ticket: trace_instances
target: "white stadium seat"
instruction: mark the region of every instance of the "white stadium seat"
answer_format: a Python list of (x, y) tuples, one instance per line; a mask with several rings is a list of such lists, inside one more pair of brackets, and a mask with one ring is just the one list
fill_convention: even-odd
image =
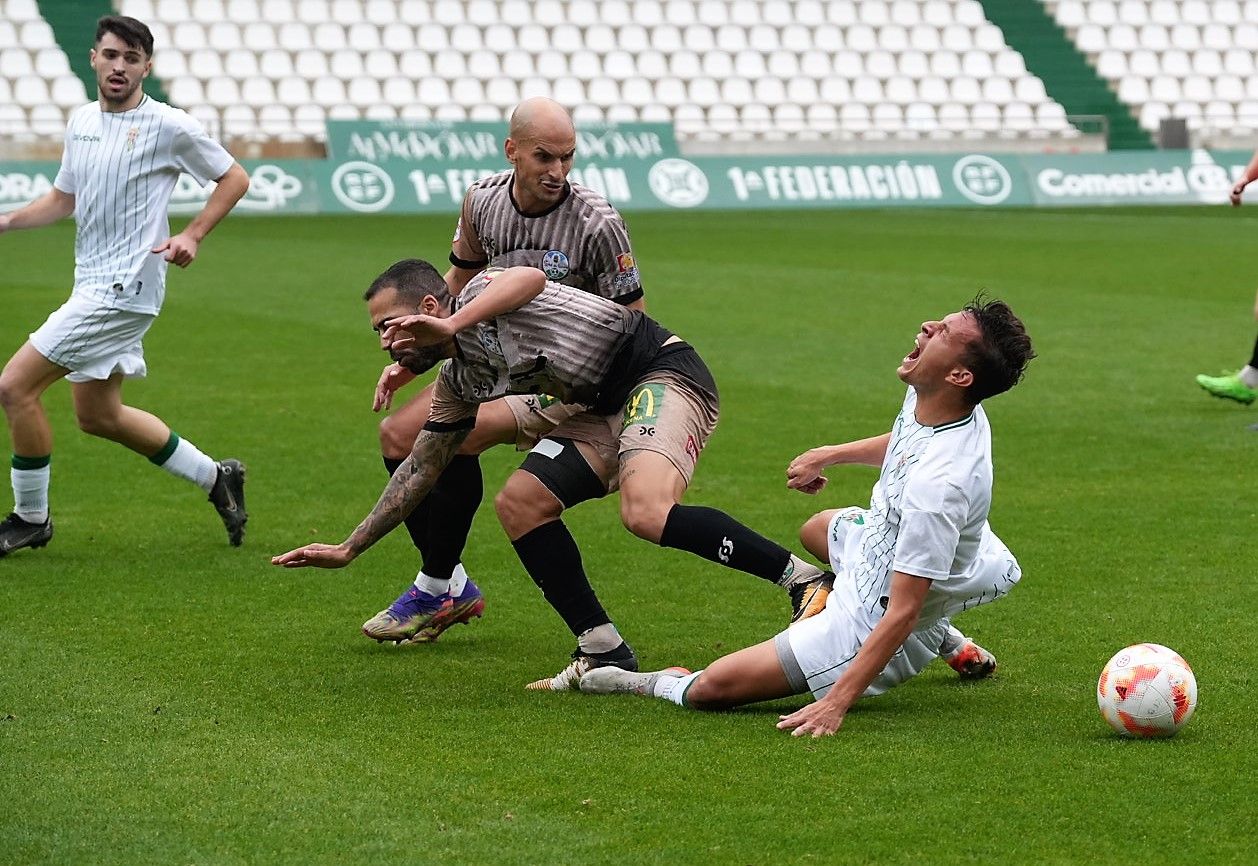
[[(1064, 114), (975, 0), (341, 0), (116, 0), (115, 9), (152, 21), (159, 43), (155, 71), (171, 98), (245, 138), (321, 137), (325, 117), (500, 118), (523, 96), (543, 94), (559, 99), (584, 118), (672, 120), (682, 138), (739, 140), (908, 142), (958, 136), (976, 125), (968, 106), (992, 136), (1070, 130)], [(1124, 95), (1173, 69), (1180, 79), (1178, 90), (1159, 82), (1166, 105), (1195, 104), (1211, 124), (1248, 96), (1258, 32), (1243, 0), (1050, 0), (1050, 10), (1086, 52), (1091, 38), (1100, 74)], [(41, 79), (55, 110), (83, 97), (34, 0), (0, 0), (0, 81), (17, 104), (13, 84), (23, 77)], [(29, 102), (39, 85), (24, 85), (21, 98)], [(1183, 13), (1173, 19), (1159, 3), (1170, 3)], [(21, 102), (23, 129), (33, 122)], [(993, 118), (1009, 121), (993, 130)]]

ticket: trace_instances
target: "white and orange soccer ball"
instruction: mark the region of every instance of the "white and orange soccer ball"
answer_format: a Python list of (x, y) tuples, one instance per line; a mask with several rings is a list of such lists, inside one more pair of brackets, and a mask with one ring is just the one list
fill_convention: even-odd
[(1102, 670), (1097, 686), (1097, 700), (1102, 715), (1112, 728), (1122, 735), (1145, 738), (1172, 736), (1192, 717), (1197, 701), (1197, 685), (1191, 668), (1179, 654), (1160, 644), (1143, 643), (1127, 647), (1112, 657)]

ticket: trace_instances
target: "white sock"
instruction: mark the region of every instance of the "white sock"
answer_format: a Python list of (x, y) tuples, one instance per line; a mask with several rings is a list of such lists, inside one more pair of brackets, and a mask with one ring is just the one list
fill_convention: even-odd
[(440, 596), (445, 595), (450, 591), (451, 583), (451, 579), (439, 579), (431, 577), (426, 574), (421, 570), (418, 574), (414, 582), (414, 586), (420, 591), (433, 596)]
[(449, 591), (450, 595), (456, 597), (462, 594), (469, 579), (468, 575), (461, 561), (454, 568), (449, 583)]
[(815, 579), (823, 573), (820, 568), (805, 561), (792, 553), (785, 570), (777, 582), (780, 586), (788, 589), (800, 583), (805, 583)]
[(161, 468), (180, 478), (193, 482), (209, 493), (213, 487), (218, 475), (217, 463), (186, 440), (179, 438), (174, 451), (163, 463), (159, 464)]
[(1248, 364), (1238, 372), (1238, 377), (1242, 383), (1251, 388), (1258, 388), (1258, 370)]
[(946, 658), (962, 646), (967, 640), (963, 633), (950, 624), (949, 624), (944, 638), (939, 648), (939, 656)]
[(681, 677), (663, 675), (656, 681), (653, 692), (654, 696), (661, 699), (670, 701), (680, 706), (685, 706), (684, 695), (689, 687), (699, 676), (704, 671), (700, 670)]
[(601, 653), (611, 651), (622, 644), (623, 640), (614, 624), (609, 623), (587, 630), (578, 636), (578, 646), (581, 651), (587, 653)]
[(37, 469), (11, 469), (11, 481), (15, 503), (14, 511), (23, 520), (29, 523), (44, 523), (48, 518), (48, 492), (50, 480), (50, 464)]

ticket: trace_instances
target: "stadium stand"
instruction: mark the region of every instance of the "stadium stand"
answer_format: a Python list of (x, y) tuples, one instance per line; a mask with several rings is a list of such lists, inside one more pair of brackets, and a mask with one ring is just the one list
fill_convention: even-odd
[[(973, 0), (536, 0), (116, 0), (116, 11), (148, 21), (156, 36), (155, 75), (167, 96), (229, 138), (283, 140), (320, 139), (324, 117), (499, 119), (522, 97), (544, 93), (572, 106), (580, 120), (672, 121), (682, 141), (850, 143), (855, 146), (960, 142), (966, 148), (983, 139), (1044, 141), (1078, 136), (1063, 110)], [(0, 0), (0, 135), (58, 135), (67, 109), (88, 99), (35, 0)]]
[(1258, 49), (1258, 2), (1248, 0), (1044, 0), (1058, 25), (1065, 29), (1081, 52), (1086, 54), (1123, 103), (1131, 109), (1143, 129), (1153, 134), (1166, 117), (1185, 120), (1195, 143), (1215, 143), (1221, 138), (1246, 138), (1258, 131), (1258, 77), (1255, 73), (1255, 53)]

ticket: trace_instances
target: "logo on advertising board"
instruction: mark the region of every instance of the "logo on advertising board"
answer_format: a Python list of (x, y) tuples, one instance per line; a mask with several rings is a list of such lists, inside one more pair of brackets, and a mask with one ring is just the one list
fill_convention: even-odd
[(55, 164), (46, 171), (0, 171), (0, 213), (15, 210), (48, 193), (52, 188), (52, 181), (57, 171)]
[[(301, 179), (275, 164), (260, 164), (249, 172), (250, 187), (236, 207), (242, 210), (257, 212), (277, 212), (286, 210), (288, 203), (300, 198), (305, 188)], [(184, 174), (179, 177), (172, 195), (170, 206), (173, 213), (185, 214), (193, 212), (207, 201), (216, 185), (212, 182), (201, 186), (191, 176)]]
[(676, 158), (668, 158), (655, 163), (649, 171), (648, 182), (650, 189), (661, 202), (677, 208), (688, 208), (700, 205), (708, 198), (709, 186), (707, 178), (703, 171), (687, 160)]
[(352, 161), (343, 164), (334, 171), (331, 178), (332, 191), (337, 200), (348, 209), (363, 213), (375, 213), (385, 209), (392, 203), (395, 193), (393, 181), (385, 170), (374, 164), (362, 161)]
[(981, 205), (996, 205), (1008, 198), (1013, 188), (1011, 176), (1004, 166), (993, 158), (982, 155), (969, 155), (959, 159), (954, 166), (952, 175), (954, 183), (960, 193), (971, 201)]

